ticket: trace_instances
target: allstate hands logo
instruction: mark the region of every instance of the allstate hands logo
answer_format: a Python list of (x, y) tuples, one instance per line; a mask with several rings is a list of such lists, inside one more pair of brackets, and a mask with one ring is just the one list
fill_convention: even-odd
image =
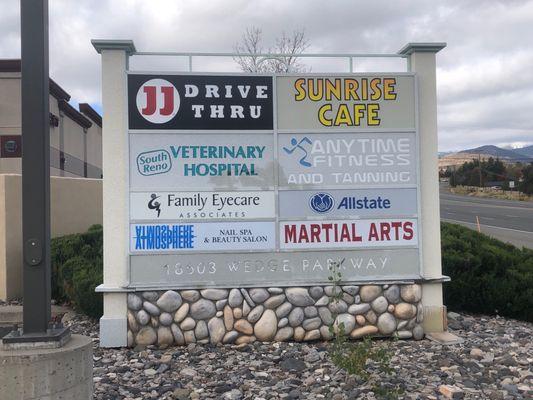
[(312, 196), (309, 201), (309, 205), (313, 211), (321, 214), (329, 212), (333, 207), (335, 202), (333, 197), (329, 193), (320, 192), (322, 193), (317, 193)]

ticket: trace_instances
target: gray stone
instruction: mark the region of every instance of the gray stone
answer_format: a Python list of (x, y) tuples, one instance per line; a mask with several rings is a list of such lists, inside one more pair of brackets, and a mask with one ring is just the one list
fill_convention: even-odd
[(270, 297), (269, 293), (266, 289), (262, 288), (254, 288), (249, 290), (249, 294), (252, 299), (255, 303), (263, 303), (266, 299)]
[(242, 313), (243, 317), (247, 317), (251, 310), (250, 306), (249, 306), (247, 301), (246, 300), (243, 302)]
[(184, 332), (183, 333), (185, 341), (186, 344), (193, 343), (197, 342), (193, 330), (189, 330)]
[(396, 327), (396, 320), (394, 316), (392, 314), (388, 313), (384, 313), (378, 317), (377, 324), (380, 333), (384, 335), (389, 335), (395, 331)]
[(231, 331), (226, 333), (223, 338), (222, 341), (224, 344), (230, 344), (232, 343), (238, 338), (239, 334), (237, 331), (233, 330)]
[(361, 300), (361, 301), (369, 303), (373, 301), (375, 299), (381, 294), (382, 290), (380, 286), (374, 285), (365, 285), (360, 288), (360, 292), (359, 293)]
[(142, 293), (142, 297), (146, 300), (150, 301), (151, 302), (155, 302), (159, 296), (158, 292), (154, 291), (147, 291)]
[(354, 296), (351, 295), (347, 293), (342, 293), (342, 299), (349, 305), (354, 303)]
[(384, 296), (380, 296), (373, 300), (371, 304), (372, 309), (378, 314), (381, 314), (386, 311), (388, 307), (388, 303), (385, 297)]
[(320, 318), (318, 317), (314, 317), (316, 318), (305, 319), (302, 323), (302, 327), (307, 331), (317, 329), (321, 326), (322, 322)]
[(417, 308), (416, 322), (418, 323), (422, 323), (424, 319), (423, 306), (422, 304), (419, 304)]
[(314, 306), (308, 306), (304, 308), (304, 312), (305, 316), (309, 318), (316, 317), (318, 314), (317, 308)]
[(288, 321), (289, 322), (287, 317), (280, 319), (278, 323), (278, 328), (282, 328), (288, 325)]
[(206, 322), (203, 320), (201, 320), (197, 322), (194, 332), (195, 332), (196, 339), (199, 340), (207, 338), (209, 334), (208, 328)]
[(371, 324), (374, 325), (377, 323), (377, 319), (378, 319), (376, 314), (373, 310), (369, 310), (365, 315), (366, 320)]
[(159, 325), (159, 321), (157, 317), (153, 317), (153, 315), (150, 319), (150, 324), (151, 322), (152, 327), (157, 328)]
[(413, 332), (413, 338), (416, 340), (421, 340), (424, 336), (424, 331), (422, 325), (416, 325), (413, 329), (412, 334)]
[(222, 394), (221, 399), (226, 400), (240, 400), (243, 398), (243, 394), (240, 390), (236, 389), (231, 389), (231, 390)]
[(157, 301), (157, 306), (163, 311), (171, 313), (177, 310), (181, 305), (183, 301), (181, 295), (175, 291), (169, 290), (164, 293)]
[(361, 302), (361, 297), (358, 295), (357, 294), (354, 298), (354, 304), (360, 304)]
[(325, 325), (329, 325), (333, 324), (334, 320), (330, 310), (326, 307), (321, 307), (318, 309), (318, 313), (322, 321)]
[(348, 309), (348, 305), (343, 300), (340, 300), (336, 301), (332, 301), (328, 306), (328, 307), (332, 313), (337, 314), (345, 313)]
[(400, 330), (402, 330), (407, 327), (408, 321), (404, 320), (405, 321), (399, 321), (397, 327), (398, 332)]
[(257, 339), (264, 342), (271, 341), (274, 337), (277, 331), (277, 318), (274, 310), (266, 309), (263, 314), (259, 320), (254, 327), (254, 334)]
[(127, 298), (127, 306), (129, 310), (138, 311), (142, 308), (142, 304), (143, 302), (141, 298), (137, 295), (133, 293), (128, 293)]
[(289, 302), (296, 306), (305, 306), (314, 305), (315, 301), (309, 294), (307, 288), (297, 287), (295, 288), (290, 288), (286, 289), (285, 293)]
[(215, 305), (212, 301), (205, 299), (200, 299), (191, 305), (190, 309), (190, 313), (191, 317), (197, 320), (206, 319), (213, 317), (216, 313), (216, 309)]
[(282, 318), (288, 315), (290, 311), (291, 311), (293, 307), (291, 303), (289, 302), (285, 302), (276, 308), (276, 314), (278, 318)]
[(359, 291), (359, 286), (352, 285), (348, 285), (346, 286), (342, 286), (342, 290), (347, 293), (353, 296), (357, 295), (357, 294)]
[(200, 295), (199, 291), (195, 290), (184, 290), (180, 292), (180, 293), (183, 299), (190, 302), (194, 302), (200, 299)]
[(220, 318), (213, 318), (208, 321), (208, 326), (210, 341), (212, 344), (216, 344), (222, 341), (226, 333), (226, 329), (224, 323), (224, 321)]
[(222, 317), (223, 315), (223, 311), (217, 311), (216, 313), (216, 317)]
[(258, 305), (251, 310), (247, 317), (247, 319), (250, 323), (254, 323), (258, 321), (262, 315), (264, 311), (265, 307), (262, 305)]
[(282, 304), (285, 300), (285, 298), (286, 298), (284, 294), (279, 294), (281, 295), (276, 295), (271, 297), (264, 302), (264, 306), (269, 309), (273, 309), (277, 307)]
[(152, 316), (158, 316), (160, 315), (160, 311), (158, 307), (155, 305), (147, 301), (146, 301), (144, 302), (143, 303), (143, 307), (146, 312)]
[(174, 322), (179, 323), (186, 317), (189, 311), (189, 303), (184, 303), (176, 312), (174, 315)]
[(340, 329), (341, 324), (343, 324), (344, 328), (342, 332), (343, 334), (348, 335), (355, 327), (356, 323), (355, 318), (352, 314), (345, 313), (337, 316), (337, 317), (334, 324), (334, 329), (337, 334), (342, 331)]
[(182, 322), (181, 321), (180, 328), (185, 331), (194, 329), (195, 325), (196, 327), (196, 321), (192, 318), (190, 317), (186, 317)]
[(342, 294), (342, 289), (340, 286), (336, 286), (331, 285), (324, 287), (324, 292), (327, 296), (332, 297), (335, 295), (339, 295)]
[(320, 339), (321, 336), (320, 331), (319, 329), (315, 329), (307, 332), (306, 333), (303, 339), (305, 341), (311, 341)]
[(226, 305), (227, 305), (228, 301), (227, 297), (226, 299), (223, 299), (216, 301), (215, 306), (216, 304), (216, 309), (219, 311), (223, 310)]
[(169, 326), (171, 325), (173, 321), (173, 317), (172, 314), (164, 312), (160, 315), (159, 320), (160, 324), (165, 326)]
[(284, 327), (280, 329), (279, 329), (277, 333), (274, 338), (275, 341), (284, 341), (288, 340), (293, 336), (294, 330), (292, 327)]
[(137, 314), (136, 316), (137, 322), (141, 325), (147, 325), (150, 320), (150, 315), (144, 310), (140, 310)]
[(129, 347), (133, 347), (135, 346), (134, 337), (132, 331), (128, 330), (127, 335), (127, 346)]
[(210, 289), (205, 289), (200, 291), (201, 296), (209, 300), (216, 301), (221, 300), (227, 298), (228, 294), (228, 290), (224, 289), (218, 289), (208, 288)]
[(349, 313), (354, 315), (358, 315), (363, 314), (370, 310), (370, 305), (365, 303), (361, 304), (355, 304), (350, 306), (348, 310)]
[(328, 326), (322, 325), (319, 330), (321, 335), (322, 339), (327, 340), (333, 339), (332, 338), (333, 336), (331, 332), (330, 331), (330, 327)]
[(157, 335), (155, 331), (152, 327), (146, 326), (141, 328), (137, 334), (136, 333), (135, 340), (136, 344), (141, 345), (151, 345), (156, 343), (157, 339)]
[(320, 298), (323, 294), (324, 293), (324, 289), (322, 287), (318, 286), (314, 286), (309, 289), (309, 293), (312, 298), (316, 300)]
[(251, 308), (255, 307), (255, 303), (250, 296), (247, 290), (243, 288), (240, 289), (241, 293), (246, 301)]
[(166, 345), (171, 345), (174, 341), (174, 337), (170, 328), (171, 327), (164, 326), (160, 326), (157, 331), (157, 334), (158, 338), (157, 342), (159, 346)]
[(137, 332), (139, 329), (139, 325), (133, 312), (129, 311), (127, 313), (128, 329), (134, 332)]
[(384, 291), (384, 295), (386, 299), (387, 299), (389, 303), (396, 304), (400, 301), (400, 289), (398, 285), (391, 285), (389, 288)]
[(320, 306), (327, 306), (330, 302), (330, 298), (327, 296), (325, 295), (316, 301), (315, 306), (319, 307)]
[(185, 340), (183, 334), (181, 330), (176, 324), (172, 324), (170, 328), (176, 344), (179, 345), (183, 345), (185, 344)]
[(416, 318), (413, 318), (409, 320), (406, 326), (407, 331), (408, 330), (412, 330), (415, 327), (416, 323)]
[(412, 332), (411, 332), (407, 330), (398, 330), (398, 333), (397, 331), (396, 336), (400, 339), (408, 339), (412, 337), (413, 336)]
[(282, 288), (278, 288), (272, 287), (274, 288), (269, 288), (267, 289), (270, 294), (272, 294), (276, 295), (284, 293), (284, 290)]
[(298, 307), (292, 310), (289, 314), (289, 324), (293, 327), (295, 327), (300, 326), (304, 319), (304, 313), (302, 308)]
[(231, 289), (231, 290), (228, 297), (228, 302), (231, 308), (240, 307), (243, 301), (243, 297), (239, 289)]
[(405, 301), (411, 303), (415, 303), (419, 301), (420, 301), (422, 293), (421, 288), (421, 286), (417, 284), (412, 284), (410, 285), (405, 285), (401, 286), (401, 298)]

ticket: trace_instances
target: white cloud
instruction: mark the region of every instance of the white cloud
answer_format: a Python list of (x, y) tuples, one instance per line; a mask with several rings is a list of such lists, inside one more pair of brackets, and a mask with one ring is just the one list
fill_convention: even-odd
[[(487, 144), (533, 142), (533, 121), (530, 117), (533, 106), (533, 50), (531, 44), (533, 33), (533, 1), (491, 0), (407, 1), (300, 0), (296, 1), (261, 0), (214, 0), (206, 1), (184, 0), (49, 0), (50, 6), (50, 73), (73, 97), (73, 101), (87, 101), (94, 104), (100, 104), (100, 60), (90, 43), (91, 38), (132, 38), (139, 50), (164, 51), (231, 51), (246, 27), (255, 26), (263, 29), (267, 48), (282, 31), (304, 28), (311, 45), (310, 52), (395, 52), (409, 41), (446, 41), (449, 46), (438, 55), (439, 141), (441, 151)], [(15, 58), (20, 56), (19, 0), (7, 0), (0, 14), (0, 58)], [(174, 59), (142, 61), (134, 59), (132, 65), (145, 68), (157, 66), (185, 68), (185, 60)], [(210, 59), (194, 62), (207, 70), (236, 69), (231, 60)], [(347, 63), (342, 60), (334, 62), (312, 62), (313, 70), (345, 68)], [(403, 68), (402, 60), (386, 60), (377, 66), (382, 70)], [(355, 60), (358, 70), (368, 70), (377, 65), (370, 60)]]

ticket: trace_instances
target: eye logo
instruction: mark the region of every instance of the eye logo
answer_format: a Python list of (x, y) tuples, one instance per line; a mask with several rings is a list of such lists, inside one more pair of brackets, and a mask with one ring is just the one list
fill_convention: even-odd
[(309, 204), (310, 208), (317, 213), (321, 214), (329, 212), (333, 207), (335, 202), (333, 197), (327, 193), (317, 193), (310, 197)]
[(138, 90), (136, 98), (136, 105), (139, 113), (148, 121), (157, 124), (161, 124), (169, 121), (174, 118), (178, 111), (180, 106), (180, 97), (178, 92), (174, 85), (168, 81), (163, 79), (151, 79), (144, 83)]

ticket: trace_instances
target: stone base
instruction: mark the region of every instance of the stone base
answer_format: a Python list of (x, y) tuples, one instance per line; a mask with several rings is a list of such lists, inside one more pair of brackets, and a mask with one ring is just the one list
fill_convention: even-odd
[(367, 336), (396, 336), (403, 339), (413, 338), (419, 340), (424, 336), (423, 321), (422, 293), (421, 286), (416, 284), (390, 285), (342, 285), (337, 288), (341, 300), (336, 301), (334, 295), (335, 286), (296, 287), (286, 288), (221, 289), (149, 291), (127, 294), (128, 346), (157, 344), (162, 345), (183, 345), (194, 342), (203, 343), (249, 343), (255, 341), (306, 341), (331, 339), (330, 326), (343, 324), (345, 333), (355, 339)]
[(92, 371), (93, 366), (92, 353), (92, 342), (89, 337), (78, 335), (72, 335), (70, 340), (61, 348), (53, 349), (7, 350), (0, 350), (0, 397), (7, 399), (92, 399), (93, 390)]

